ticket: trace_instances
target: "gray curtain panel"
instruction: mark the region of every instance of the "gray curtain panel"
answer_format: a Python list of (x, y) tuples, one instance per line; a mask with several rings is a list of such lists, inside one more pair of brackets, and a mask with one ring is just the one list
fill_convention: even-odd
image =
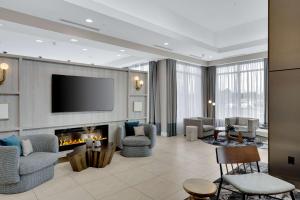
[(207, 110), (206, 116), (209, 117), (215, 118), (215, 109), (210, 103), (208, 106), (208, 101), (211, 100), (213, 101), (211, 102), (215, 102), (216, 84), (216, 66), (209, 66), (211, 67), (207, 67), (207, 74), (206, 81), (207, 93), (205, 101)]
[(208, 100), (208, 68), (206, 67), (202, 67), (202, 87), (203, 95), (202, 99), (203, 99), (202, 103), (203, 109), (203, 115), (204, 117), (208, 117), (208, 102), (207, 104)]
[(161, 135), (161, 130), (160, 103), (159, 81), (158, 70), (158, 63), (154, 61), (150, 61), (152, 62), (149, 62), (149, 120), (150, 124), (155, 124), (157, 129), (157, 134), (160, 135)]
[(264, 125), (267, 126), (268, 126), (268, 58), (265, 58), (264, 61), (264, 77), (265, 75), (264, 79), (265, 85), (264, 84), (265, 90), (265, 108)]
[(176, 65), (176, 61), (171, 59), (167, 59), (166, 62), (166, 71), (167, 97), (167, 136), (169, 137), (178, 135), (177, 134), (177, 128), (176, 130), (177, 124), (177, 90)]

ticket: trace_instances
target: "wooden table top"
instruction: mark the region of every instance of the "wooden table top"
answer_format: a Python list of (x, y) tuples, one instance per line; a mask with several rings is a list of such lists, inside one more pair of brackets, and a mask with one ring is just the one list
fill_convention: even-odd
[(215, 194), (217, 190), (217, 188), (215, 184), (209, 181), (202, 179), (188, 179), (183, 183), (183, 187), (186, 192), (193, 196), (198, 197), (213, 197)]

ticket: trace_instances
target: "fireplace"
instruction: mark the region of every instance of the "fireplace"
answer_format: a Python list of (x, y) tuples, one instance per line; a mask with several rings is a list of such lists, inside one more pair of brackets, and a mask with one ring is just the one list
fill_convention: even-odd
[(95, 141), (97, 140), (101, 141), (102, 146), (103, 145), (108, 144), (108, 132), (109, 126), (107, 125), (101, 125), (97, 126), (87, 127), (82, 127), (66, 129), (55, 130), (55, 134), (58, 138), (59, 147), (59, 151), (71, 150), (72, 149), (78, 146), (85, 144), (87, 140), (91, 140)]

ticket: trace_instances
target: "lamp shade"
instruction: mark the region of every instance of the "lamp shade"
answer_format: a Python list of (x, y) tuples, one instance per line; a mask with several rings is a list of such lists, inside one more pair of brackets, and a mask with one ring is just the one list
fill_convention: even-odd
[(3, 70), (7, 70), (9, 67), (10, 66), (6, 63), (1, 63), (0, 65), (0, 69)]

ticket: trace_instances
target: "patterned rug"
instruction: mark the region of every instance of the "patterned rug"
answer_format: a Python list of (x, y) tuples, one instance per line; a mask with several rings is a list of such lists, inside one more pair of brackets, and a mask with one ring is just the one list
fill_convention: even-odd
[[(220, 195), (219, 200), (241, 200), (242, 198), (241, 194), (234, 192), (228, 190), (222, 189), (220, 193)], [(260, 198), (257, 196), (250, 196), (246, 199), (249, 200), (267, 200), (276, 199), (291, 200), (290, 195), (288, 194), (281, 194), (279, 195), (272, 196), (276, 198), (274, 198), (266, 196), (261, 196), (261, 198)], [(268, 172), (268, 165), (265, 163), (259, 163), (260, 168), (261, 172), (266, 173)], [(227, 188), (234, 191), (238, 191), (235, 188), (230, 185), (223, 183), (223, 188)], [(296, 200), (300, 200), (300, 191), (294, 191), (295, 198)], [(244, 173), (244, 170), (241, 168), (239, 168), (239, 171), (236, 167), (235, 172), (236, 173)], [(218, 186), (220, 181), (220, 178), (213, 182)], [(250, 166), (246, 166), (246, 171), (250, 170)], [(253, 164), (252, 167), (255, 172), (256, 170), (256, 168)], [(216, 196), (210, 199), (213, 200), (217, 200)], [(188, 198), (184, 200), (189, 200), (189, 198)]]
[(225, 134), (220, 133), (217, 140), (215, 140), (213, 136), (205, 137), (207, 138), (202, 138), (202, 142), (203, 141), (206, 143), (218, 146), (240, 146), (255, 145), (259, 148), (264, 149), (268, 149), (268, 142), (267, 138), (262, 137), (258, 136), (254, 139), (249, 138), (245, 138), (243, 139), (243, 143), (240, 143), (234, 140), (232, 140), (228, 141), (225, 135)]

